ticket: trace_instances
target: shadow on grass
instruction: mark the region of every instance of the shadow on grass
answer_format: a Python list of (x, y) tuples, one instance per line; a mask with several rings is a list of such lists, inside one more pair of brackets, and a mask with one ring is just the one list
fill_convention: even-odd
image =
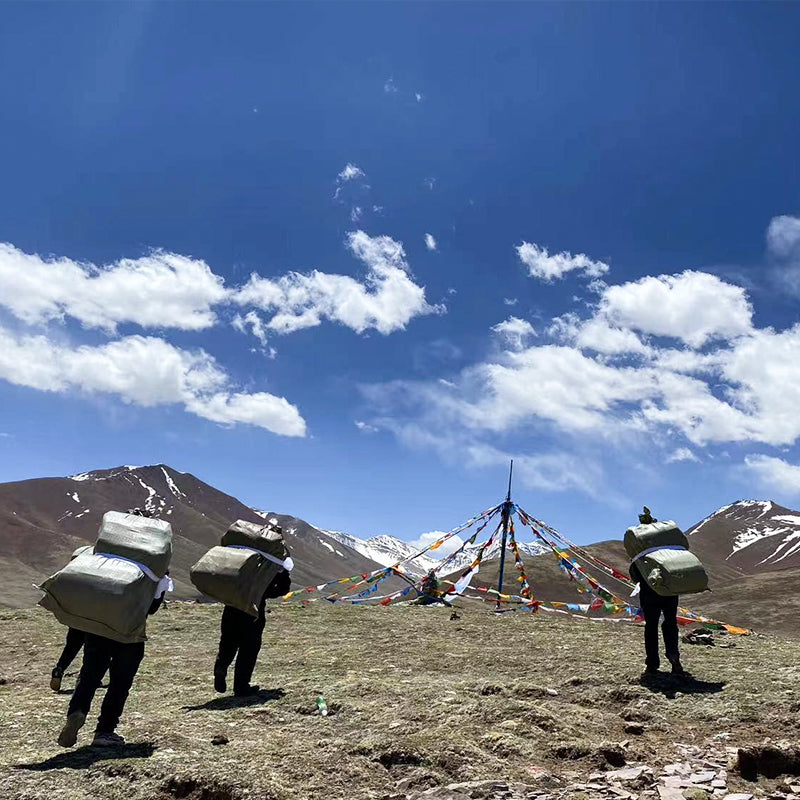
[(46, 771), (60, 769), (85, 769), (100, 761), (136, 758), (149, 758), (157, 748), (153, 742), (144, 742), (142, 743), (128, 743), (113, 747), (96, 747), (86, 746), (56, 755), (43, 761), (26, 764), (15, 764), (14, 769), (32, 771)]
[(721, 692), (727, 684), (723, 681), (705, 681), (689, 675), (683, 676), (676, 676), (666, 673), (660, 673), (653, 675), (643, 675), (640, 680), (642, 686), (654, 693), (659, 693), (670, 699), (675, 699), (678, 693), (685, 694), (715, 694)]
[(240, 696), (232, 695), (223, 697), (219, 697), (198, 705), (183, 706), (181, 710), (188, 711), (196, 711), (200, 710), (221, 711), (228, 710), (234, 708), (261, 705), (267, 702), (281, 699), (285, 695), (285, 691), (281, 688), (277, 689), (262, 690), (252, 695)]

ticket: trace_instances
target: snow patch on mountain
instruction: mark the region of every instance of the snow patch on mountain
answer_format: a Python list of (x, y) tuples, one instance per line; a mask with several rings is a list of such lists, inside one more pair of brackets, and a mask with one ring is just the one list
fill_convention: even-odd
[(171, 492), (177, 497), (187, 497), (177, 486), (172, 478), (164, 467), (161, 467), (161, 470), (164, 475), (167, 485)]

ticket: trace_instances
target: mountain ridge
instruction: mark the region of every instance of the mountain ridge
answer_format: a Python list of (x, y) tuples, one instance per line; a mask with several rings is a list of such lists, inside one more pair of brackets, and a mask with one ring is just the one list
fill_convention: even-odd
[[(103, 512), (142, 507), (172, 522), (174, 534), (173, 574), (179, 599), (199, 597), (188, 579), (188, 568), (210, 547), (216, 544), (227, 526), (237, 518), (259, 523), (271, 518), (282, 526), (297, 565), (293, 577), (293, 588), (319, 584), (349, 575), (359, 575), (401, 561), (417, 552), (416, 546), (385, 533), (365, 540), (340, 531), (325, 530), (289, 514), (254, 509), (196, 477), (163, 464), (141, 466), (125, 465), (105, 470), (95, 470), (61, 478), (39, 478), (0, 484), (0, 565), (5, 579), (0, 587), (0, 605), (19, 607), (35, 604), (40, 594), (31, 586), (64, 566), (74, 548), (94, 541)], [(687, 530), (691, 546), (707, 567), (714, 594), (691, 597), (687, 605), (731, 622), (753, 626), (766, 619), (772, 628), (796, 627), (800, 614), (800, 557), (800, 514), (773, 501), (741, 500), (721, 507)], [(534, 594), (541, 599), (578, 601), (576, 589), (540, 543), (519, 542)], [(473, 586), (497, 586), (500, 537), (487, 551)], [(620, 540), (584, 546), (624, 572), (628, 560)], [(453, 579), (473, 561), (481, 543), (466, 548), (441, 571)], [(417, 577), (443, 562), (428, 553), (407, 564), (408, 575)], [(518, 576), (512, 558), (506, 557), (505, 589), (513, 594)], [(594, 577), (624, 598), (625, 587), (599, 572)], [(740, 616), (728, 619), (727, 608), (735, 608)], [(484, 542), (491, 533), (487, 528), (481, 538)]]

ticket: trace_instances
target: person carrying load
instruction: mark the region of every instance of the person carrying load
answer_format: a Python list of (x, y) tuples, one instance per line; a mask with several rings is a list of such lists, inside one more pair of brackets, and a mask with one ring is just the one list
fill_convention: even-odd
[(688, 552), (688, 540), (672, 521), (658, 523), (646, 505), (639, 517), (639, 525), (628, 529), (625, 534), (625, 549), (632, 559), (629, 571), (631, 579), (638, 584), (633, 595), (639, 594), (641, 611), (645, 622), (644, 636), (646, 659), (645, 675), (657, 675), (660, 665), (658, 624), (663, 614), (662, 632), (666, 656), (671, 665), (673, 675), (684, 677), (688, 676), (680, 661), (677, 613), (680, 593), (707, 591), (708, 579), (702, 565), (694, 555)]
[(256, 618), (232, 606), (225, 605), (221, 620), (219, 648), (214, 667), (214, 687), (217, 692), (224, 694), (227, 690), (227, 671), (235, 658), (234, 679), (233, 689), (236, 696), (247, 696), (260, 692), (260, 687), (250, 683), (262, 644), (262, 636), (265, 625), (266, 599), (281, 597), (290, 591), (291, 581), (289, 572), (285, 569), (281, 569), (269, 585), (261, 600)]
[(210, 549), (190, 570), (190, 578), (195, 587), (205, 595), (224, 604), (221, 622), (219, 647), (213, 670), (214, 687), (217, 692), (227, 692), (227, 671), (235, 659), (233, 691), (238, 697), (258, 693), (259, 687), (250, 683), (262, 643), (267, 599), (281, 597), (289, 593), (291, 585), (290, 572), (294, 566), (279, 526), (273, 523), (262, 525), (239, 519), (223, 535), (220, 545)]
[(66, 722), (58, 737), (60, 746), (71, 747), (76, 743), (79, 731), (85, 723), (93, 698), (105, 673), (109, 671), (109, 682), (92, 744), (96, 746), (123, 745), (124, 739), (115, 732), (132, 684), (144, 654), (147, 617), (158, 610), (166, 592), (173, 588), (168, 569), (172, 551), (172, 529), (168, 522), (112, 511), (105, 513), (95, 546), (75, 556), (67, 566), (43, 582), (40, 605), (52, 611), (61, 623), (85, 633), (84, 656), (76, 688), (70, 701)]

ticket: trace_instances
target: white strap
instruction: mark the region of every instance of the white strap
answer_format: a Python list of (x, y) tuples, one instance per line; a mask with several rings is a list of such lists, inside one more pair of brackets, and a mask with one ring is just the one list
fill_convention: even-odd
[(643, 551), (633, 558), (631, 563), (634, 563), (641, 558), (654, 552), (665, 550), (686, 550), (687, 548), (682, 545), (669, 545), (663, 546), (654, 547), (647, 549)]
[(246, 550), (257, 553), (271, 562), (282, 566), (285, 570), (290, 572), (293, 569), (294, 565), (292, 558), (288, 557), (283, 560), (279, 559), (272, 555), (256, 548), (242, 545), (226, 545), (233, 549), (239, 549)]
[(139, 568), (147, 577), (157, 583), (162, 579), (145, 565), (132, 559), (108, 553), (96, 553), (94, 554), (109, 559), (118, 560), (132, 564)]

